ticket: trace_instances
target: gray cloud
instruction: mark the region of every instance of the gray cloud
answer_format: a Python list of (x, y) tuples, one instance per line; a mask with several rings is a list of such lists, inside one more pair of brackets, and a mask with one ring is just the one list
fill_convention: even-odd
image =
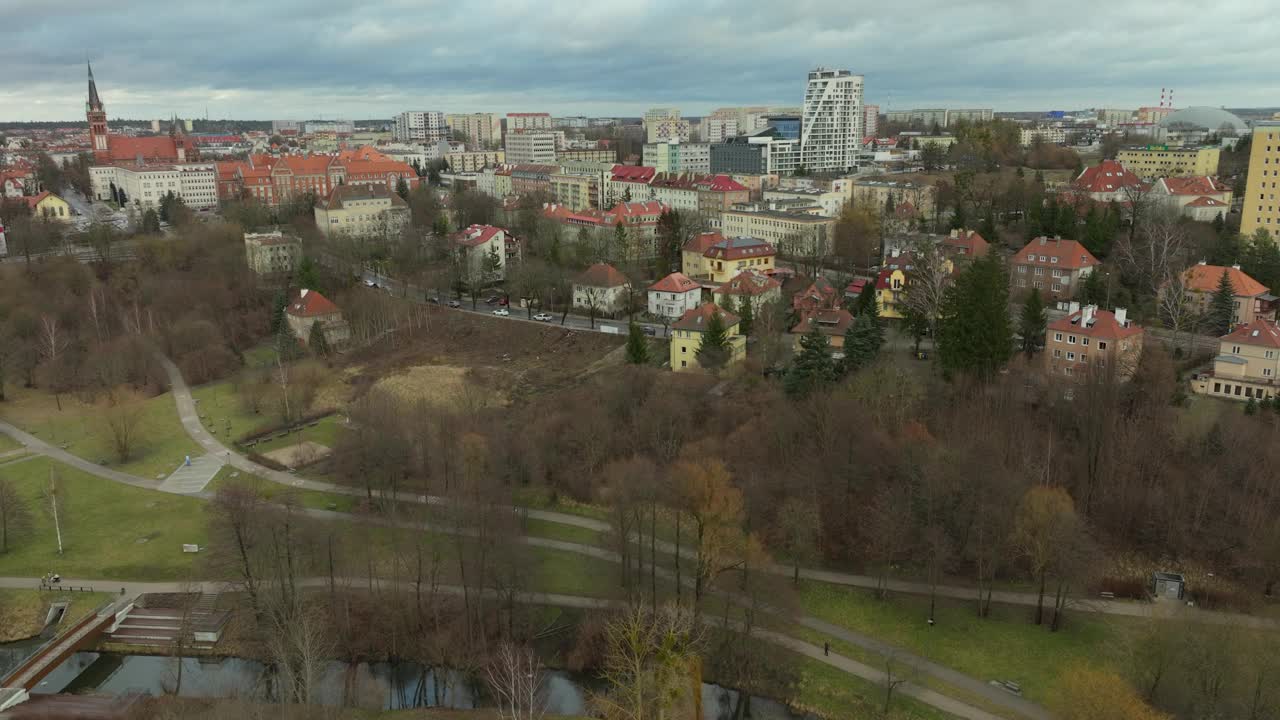
[(676, 105), (693, 115), (727, 104), (800, 104), (806, 71), (816, 65), (843, 67), (865, 74), (868, 101), (895, 107), (942, 105), (1034, 109), (1155, 104), (1161, 87), (1175, 87), (1179, 104), (1276, 105), (1274, 68), (1280, 66), (1280, 45), (1272, 39), (1271, 0), (1220, 0), (1208, 15), (1202, 0), (1084, 0), (1068, 5), (1027, 0), (901, 0), (887, 5), (830, 0), (676, 2), (672, 0), (505, 0), (483, 3), (424, 0), (277, 0), (268, 4), (238, 0), (196, 4), (156, 0), (105, 3), (70, 0), (50, 14), (32, 0), (0, 0), (0, 119), (76, 119), (84, 113), (84, 60), (92, 59), (110, 116), (148, 117), (172, 114), (246, 117), (387, 117), (405, 108), (636, 115), (649, 105)]

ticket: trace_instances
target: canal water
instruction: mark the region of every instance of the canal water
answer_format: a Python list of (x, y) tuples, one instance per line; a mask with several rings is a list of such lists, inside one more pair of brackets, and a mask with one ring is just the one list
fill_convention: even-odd
[[(432, 669), (410, 663), (349, 663), (330, 662), (317, 686), (317, 701), (324, 705), (390, 709), (433, 707), (468, 709), (490, 705), (483, 687), (472, 684), (457, 671)], [(41, 682), (34, 693), (83, 693), (118, 694), (140, 692), (155, 695), (171, 693), (176, 685), (178, 661), (172, 657), (84, 652), (76, 654)], [(269, 668), (261, 662), (236, 658), (207, 659), (183, 658), (181, 695), (192, 697), (232, 697), (271, 700), (272, 692)], [(590, 678), (559, 671), (547, 671), (543, 682), (548, 712), (552, 714), (585, 715)], [(731, 720), (738, 695), (737, 691), (712, 684), (703, 683), (704, 720)], [(753, 696), (750, 703), (752, 720), (796, 720), (800, 718), (775, 701)]]

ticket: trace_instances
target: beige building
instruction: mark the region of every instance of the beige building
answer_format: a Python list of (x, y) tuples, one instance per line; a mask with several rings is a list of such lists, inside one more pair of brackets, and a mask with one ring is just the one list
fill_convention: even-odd
[(615, 315), (626, 310), (629, 300), (630, 282), (626, 276), (611, 265), (604, 263), (596, 263), (582, 272), (573, 282), (573, 306), (580, 311), (591, 311), (593, 308), (598, 315)]
[(1280, 120), (1257, 123), (1253, 131), (1246, 189), (1243, 199), (1241, 223), (1241, 234), (1247, 238), (1253, 235), (1260, 228), (1266, 230), (1275, 242), (1280, 243)]
[(883, 207), (891, 196), (896, 206), (907, 202), (920, 214), (931, 217), (934, 212), (936, 189), (932, 186), (909, 181), (874, 179), (857, 179), (852, 182), (852, 197), (857, 205), (870, 204), (877, 207)]
[(1032, 240), (1014, 255), (1010, 262), (1010, 283), (1016, 294), (1023, 295), (1034, 289), (1039, 290), (1042, 298), (1046, 300), (1067, 300), (1075, 296), (1076, 291), (1085, 278), (1095, 270), (1100, 262), (1078, 241), (1043, 237)]
[(1272, 321), (1258, 320), (1239, 327), (1220, 339), (1220, 351), (1214, 362), (1212, 371), (1196, 374), (1191, 381), (1193, 392), (1241, 401), (1270, 399), (1277, 394), (1277, 380), (1280, 376), (1280, 328)]
[(478, 172), (486, 167), (505, 164), (505, 152), (501, 150), (496, 151), (468, 151), (457, 153), (448, 153), (443, 157), (452, 172)]
[(380, 185), (338, 185), (327, 197), (317, 202), (314, 210), (316, 227), (327, 237), (342, 236), (361, 238), (391, 238), (398, 234), (409, 222), (409, 209), (406, 202), (396, 193)]
[(1269, 292), (1269, 288), (1242, 271), (1239, 265), (1228, 267), (1207, 264), (1202, 261), (1186, 270), (1183, 276), (1183, 285), (1198, 313), (1204, 315), (1207, 311), (1224, 273), (1226, 273), (1234, 294), (1232, 325), (1250, 324), (1259, 319), (1275, 320), (1276, 300)]
[(291, 299), (286, 307), (286, 321), (295, 337), (305, 344), (309, 342), (312, 325), (319, 323), (323, 329), (326, 341), (330, 347), (338, 347), (346, 344), (350, 336), (349, 327), (337, 306), (318, 292), (304, 288), (298, 291)]
[(470, 114), (450, 114), (446, 116), (446, 122), (451, 132), (460, 132), (466, 136), (468, 147), (476, 150), (487, 149), (495, 149), (502, 146), (503, 136), (501, 118), (494, 113), (472, 113)]
[(528, 164), (548, 165), (556, 163), (556, 136), (549, 132), (540, 132), (527, 131), (516, 133), (508, 133), (505, 138), (506, 154), (506, 161), (512, 165)]
[(1121, 150), (1117, 155), (1116, 160), (1127, 169), (1147, 181), (1163, 177), (1194, 176), (1214, 176), (1218, 174), (1220, 147), (1204, 147), (1182, 148), (1165, 145), (1149, 145)]
[(278, 275), (292, 273), (296, 268), (302, 257), (302, 242), (297, 238), (285, 235), (280, 230), (267, 233), (245, 233), (244, 238), (247, 266), (258, 276)]
[(783, 212), (767, 210), (753, 210), (731, 209), (722, 214), (721, 233), (726, 237), (750, 237), (764, 240), (770, 243), (785, 255), (804, 255), (817, 251), (825, 254), (831, 250), (836, 219), (812, 214)]
[(1078, 381), (1082, 381), (1097, 373), (1123, 380), (1130, 379), (1137, 367), (1143, 344), (1143, 329), (1127, 319), (1127, 310), (1118, 307), (1114, 312), (1098, 309), (1096, 305), (1081, 306), (1072, 302), (1067, 316), (1048, 325), (1044, 355), (1047, 372), (1052, 376)]
[(556, 151), (556, 161), (561, 164), (576, 162), (596, 162), (614, 164), (618, 158), (615, 150), (608, 148), (569, 148)]
[(549, 176), (551, 191), (555, 203), (576, 211), (586, 210), (593, 206), (592, 200), (596, 195), (598, 191), (593, 177), (586, 175), (558, 174)]
[(724, 332), (729, 354), (725, 364), (732, 365), (742, 361), (746, 354), (746, 337), (739, 333), (740, 318), (733, 313), (722, 309), (713, 303), (706, 303), (685, 312), (671, 327), (671, 340), (669, 350), (670, 368), (676, 372), (702, 369), (696, 357), (713, 316), (719, 315)]

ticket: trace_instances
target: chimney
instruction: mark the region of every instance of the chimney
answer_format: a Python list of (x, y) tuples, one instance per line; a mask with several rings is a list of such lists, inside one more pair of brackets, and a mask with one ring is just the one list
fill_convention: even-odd
[(1206, 260), (1203, 259), (1198, 262), (1199, 267), (1200, 266), (1204, 266), (1207, 265), (1207, 264)]
[(950, 237), (954, 239), (954, 238), (958, 238), (959, 234), (959, 230), (957, 229), (952, 229), (950, 232)]
[(308, 289), (304, 288), (300, 290), (300, 299), (302, 299), (306, 297), (309, 291)]
[(1237, 264), (1235, 264), (1231, 266), (1231, 267), (1236, 270), (1241, 270), (1241, 266)]
[(1072, 315), (1080, 311), (1080, 306), (1079, 302), (1073, 301), (1068, 304), (1068, 315)]
[(1044, 247), (1047, 243), (1047, 237), (1043, 236), (1042, 235), (1039, 239), (1039, 244)]
[(1127, 308), (1116, 307), (1114, 311), (1115, 318), (1118, 324), (1122, 327), (1127, 327)]
[(1082, 307), (1082, 312), (1080, 325), (1082, 328), (1091, 325), (1094, 319), (1094, 316), (1097, 310), (1097, 305), (1089, 304)]

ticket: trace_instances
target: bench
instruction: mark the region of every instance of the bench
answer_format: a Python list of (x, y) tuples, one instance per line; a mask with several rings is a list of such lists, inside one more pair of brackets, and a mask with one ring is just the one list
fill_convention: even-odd
[(1110, 600), (1114, 600), (1115, 596), (1114, 592), (1106, 591), (1100, 591), (1100, 597), (1104, 599)]

